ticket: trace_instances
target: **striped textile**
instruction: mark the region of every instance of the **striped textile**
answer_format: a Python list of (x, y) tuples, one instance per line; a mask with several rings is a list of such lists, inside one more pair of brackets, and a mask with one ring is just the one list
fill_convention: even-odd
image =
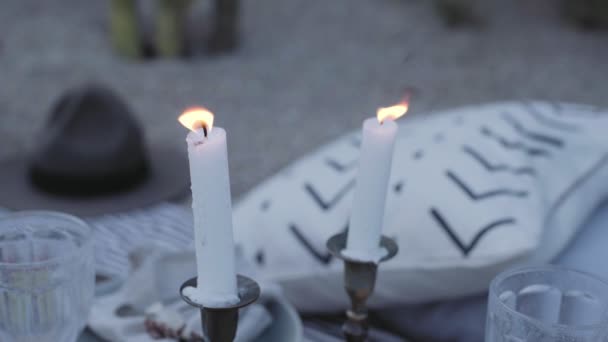
[(191, 247), (193, 236), (193, 221), (191, 212), (184, 207), (176, 204), (163, 203), (150, 207), (117, 214), (109, 214), (86, 220), (94, 229), (95, 251), (97, 272), (103, 274), (111, 274), (126, 278), (129, 273), (129, 252), (140, 246), (154, 244), (166, 247), (170, 250), (176, 250)]

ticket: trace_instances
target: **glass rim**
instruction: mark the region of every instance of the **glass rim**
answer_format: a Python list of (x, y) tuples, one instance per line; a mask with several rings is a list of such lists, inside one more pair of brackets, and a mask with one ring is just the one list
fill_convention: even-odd
[(63, 261), (73, 259), (79, 257), (85, 249), (89, 247), (93, 241), (93, 231), (91, 226), (83, 220), (73, 215), (61, 212), (49, 210), (25, 210), (12, 212), (0, 217), (0, 225), (8, 221), (25, 218), (52, 217), (67, 221), (79, 226), (83, 230), (83, 243), (70, 252), (55, 257), (40, 261), (26, 262), (13, 262), (9, 263), (0, 261), (0, 268), (15, 268), (13, 269), (25, 268), (40, 267), (59, 263)]
[(508, 306), (499, 298), (498, 287), (500, 283), (509, 278), (516, 275), (531, 272), (545, 272), (566, 271), (600, 283), (607, 288), (608, 294), (608, 281), (598, 276), (591, 273), (561, 266), (551, 265), (543, 266), (529, 266), (517, 268), (502, 272), (491, 281), (489, 294), (496, 303), (504, 310), (542, 329), (553, 329), (562, 331), (567, 330), (585, 331), (586, 330), (597, 330), (601, 328), (605, 328), (606, 319), (608, 319), (608, 306), (605, 306), (597, 323), (593, 324), (577, 325), (569, 325), (557, 323), (547, 323), (540, 320), (521, 313), (514, 309)]

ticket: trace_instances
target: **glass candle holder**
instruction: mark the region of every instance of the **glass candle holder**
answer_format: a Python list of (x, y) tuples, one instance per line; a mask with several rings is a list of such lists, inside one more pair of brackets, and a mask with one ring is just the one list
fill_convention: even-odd
[(85, 325), (94, 296), (94, 285), (95, 279), (92, 230), (86, 223), (75, 217), (60, 213), (40, 211), (25, 211), (5, 215), (0, 220), (0, 341), (28, 342), (41, 341), (74, 342)]
[(608, 341), (607, 319), (606, 314), (608, 307), (608, 282), (586, 273), (559, 267), (547, 266), (548, 267), (526, 268), (505, 272), (496, 277), (490, 285), (485, 342), (543, 342), (547, 341), (590, 342)]

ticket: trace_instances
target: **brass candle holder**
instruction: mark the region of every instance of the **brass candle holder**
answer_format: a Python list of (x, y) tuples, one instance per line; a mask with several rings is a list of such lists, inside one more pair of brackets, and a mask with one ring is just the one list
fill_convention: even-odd
[(205, 335), (209, 342), (232, 342), (235, 338), (238, 326), (238, 315), (240, 309), (249, 305), (256, 301), (260, 295), (260, 288), (257, 282), (252, 279), (241, 275), (237, 275), (237, 285), (239, 302), (232, 305), (227, 305), (223, 307), (215, 307), (211, 308), (194, 302), (189, 298), (183, 294), (183, 289), (187, 287), (197, 287), (197, 278), (195, 277), (184, 282), (180, 288), (180, 296), (184, 301), (200, 310), (202, 327)]
[(388, 252), (378, 263), (372, 262), (364, 262), (352, 259), (344, 255), (343, 251), (346, 247), (347, 233), (340, 233), (331, 237), (327, 242), (326, 246), (330, 253), (344, 262), (344, 287), (351, 301), (351, 308), (345, 311), (347, 319), (342, 328), (347, 342), (363, 342), (367, 339), (369, 327), (368, 318), (368, 312), (366, 304), (367, 300), (373, 293), (377, 276), (377, 272), (378, 264), (394, 257), (398, 251), (398, 246), (395, 241), (385, 236), (381, 236), (380, 246)]

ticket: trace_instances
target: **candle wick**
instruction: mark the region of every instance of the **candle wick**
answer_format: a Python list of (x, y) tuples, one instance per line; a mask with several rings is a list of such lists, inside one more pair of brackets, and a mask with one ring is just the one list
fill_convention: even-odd
[(203, 134), (206, 139), (208, 136), (209, 131), (207, 123), (201, 120), (194, 122), (193, 129), (194, 131), (198, 131), (201, 129), (203, 130)]

